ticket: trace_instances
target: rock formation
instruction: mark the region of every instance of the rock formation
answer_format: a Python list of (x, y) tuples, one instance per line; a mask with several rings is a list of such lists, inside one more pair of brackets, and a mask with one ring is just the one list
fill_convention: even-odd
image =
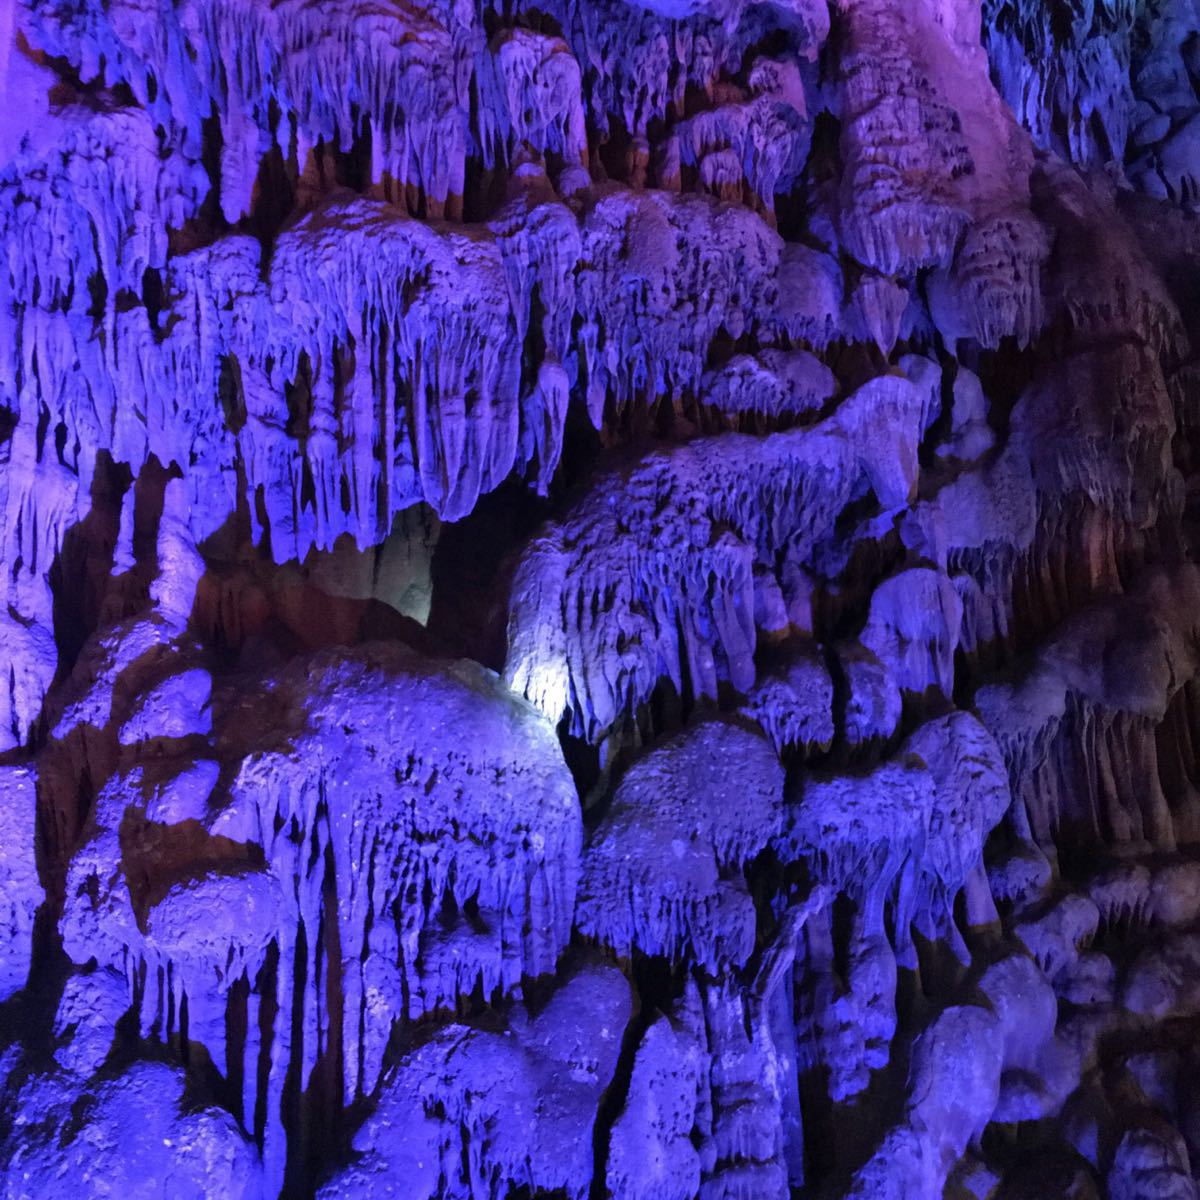
[(106, 1196), (451, 1200), (1154, 1199), (1200, 1195), (1200, 360), (1200, 4), (1195, 0), (551, 0), (544, 4), (425, 0), (0, 0), (0, 1198)]

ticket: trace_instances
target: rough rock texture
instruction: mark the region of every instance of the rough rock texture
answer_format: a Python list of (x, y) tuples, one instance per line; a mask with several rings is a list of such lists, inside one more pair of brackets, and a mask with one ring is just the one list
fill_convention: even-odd
[(0, 0), (0, 1196), (650, 1200), (1189, 1198), (1200, 1185), (1200, 228), (1200, 4), (1195, 0), (515, 0)]
[(763, 736), (721, 724), (698, 725), (640, 760), (625, 774), (583, 854), (576, 922), (578, 929), (627, 957), (631, 952), (695, 962), (712, 972), (744, 964), (754, 949), (755, 912), (740, 869), (760, 852), (780, 826), (784, 772)]

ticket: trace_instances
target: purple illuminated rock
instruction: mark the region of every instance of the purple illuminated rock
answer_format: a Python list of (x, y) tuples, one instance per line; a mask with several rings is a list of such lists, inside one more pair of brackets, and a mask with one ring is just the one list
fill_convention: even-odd
[(757, 721), (768, 735), (780, 756), (801, 750), (807, 754), (829, 749), (834, 737), (834, 687), (829, 670), (818, 647), (805, 647), (776, 672), (758, 681), (743, 710), (746, 715)]
[(536, 1017), (516, 1008), (505, 1031), (493, 1033), (452, 1024), (404, 1060), (386, 1085), (378, 1105), (354, 1139), (355, 1160), (318, 1190), (322, 1200), (365, 1196), (474, 1197), (482, 1180), (496, 1179), (577, 1198), (586, 1197), (592, 1176), (592, 1129), (601, 1096), (611, 1081), (631, 1007), (630, 988), (622, 973), (610, 967), (585, 967), (569, 977)]
[[(232, 1070), (234, 1052), (245, 1061), (244, 1121), (266, 1120), (268, 1173), (282, 1165), (279, 1122), (282, 1085), (292, 1054), (308, 1074), (330, 1047), (332, 1011), (342, 1031), (343, 1087), (348, 1099), (374, 1088), (394, 1024), (454, 1005), (455, 997), (481, 986), (485, 995), (512, 992), (525, 977), (551, 973), (570, 934), (580, 850), (579, 803), (552, 733), (539, 716), (472, 663), (438, 667), (399, 647), (380, 646), (298, 661), (255, 691), (217, 693), (211, 749), (224, 770), (206, 769), (204, 761), (158, 759), (111, 777), (99, 794), (67, 874), (67, 900), (60, 928), (68, 952), (81, 964), (94, 958), (127, 976), (144, 1035), (165, 1038), (178, 1029), (180, 1004), (187, 998), (190, 1038), (205, 1047), (218, 1071)], [(275, 1027), (247, 1030), (240, 1044), (227, 1042), (227, 1011), (238, 988), (248, 986), (256, 1006), (276, 1010)], [(338, 957), (318, 931), (336, 921)], [(276, 954), (291, 967), (263, 970)]]
[(8, 0), (0, 9), (0, 1191), (6, 1196), (594, 1196), (650, 1200), (784, 1200), (784, 1196), (1193, 1198), (1200, 1143), (1195, 1039), (1200, 888), (1200, 586), (1196, 574), (1200, 311), (1200, 10), (1194, 0), (764, 0), (403, 0)]
[(217, 1193), (242, 1200), (255, 1200), (264, 1195), (263, 1171), (254, 1146), (227, 1112), (214, 1108), (191, 1110), (184, 1102), (185, 1077), (181, 1071), (161, 1063), (138, 1062), (114, 1077), (101, 1078), (85, 1090), (51, 1079), (30, 1081), (15, 1102), (19, 1127), (29, 1128), (28, 1134), (7, 1144), (2, 1182), (5, 1196), (15, 1199), (38, 1196), (53, 1200), (82, 1195), (121, 1195), (138, 1198), (162, 1195), (165, 1188), (174, 1196), (202, 1198)]
[(35, 915), (44, 898), (44, 890), (37, 871), (35, 835), (37, 818), (36, 775), (29, 767), (9, 767), (0, 768), (0, 860), (0, 878), (3, 882), (0, 904), (0, 999), (5, 999), (25, 985), (33, 955), (33, 935)]
[(633, 952), (693, 960), (714, 971), (725, 964), (742, 965), (754, 946), (754, 907), (739, 870), (765, 846), (781, 820), (783, 772), (767, 740), (731, 724), (702, 724), (650, 753), (630, 768), (618, 785), (606, 817), (591, 837), (583, 854), (576, 922), (578, 929), (627, 957)]
[(770, 565), (786, 546), (805, 556), (831, 529), (844, 508), (871, 488), (884, 506), (904, 505), (917, 484), (919, 443), (931, 416), (928, 396), (898, 374), (870, 380), (820, 424), (759, 439), (730, 434), (649, 455), (624, 474), (610, 476), (532, 543), (516, 573), (510, 607), (506, 680), (552, 719), (570, 712), (574, 730), (593, 741), (644, 704), (662, 679), (695, 696), (715, 696), (722, 679), (744, 693), (754, 684), (753, 568), (756, 560)]

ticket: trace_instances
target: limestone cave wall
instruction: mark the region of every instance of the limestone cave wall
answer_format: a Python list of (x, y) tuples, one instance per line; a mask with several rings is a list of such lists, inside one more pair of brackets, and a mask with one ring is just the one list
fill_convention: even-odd
[(397, 1200), (1192, 1200), (1200, 1194), (1200, 305), (1200, 1), (1149, 0), (0, 0), (0, 1196), (7, 1200), (390, 1197)]

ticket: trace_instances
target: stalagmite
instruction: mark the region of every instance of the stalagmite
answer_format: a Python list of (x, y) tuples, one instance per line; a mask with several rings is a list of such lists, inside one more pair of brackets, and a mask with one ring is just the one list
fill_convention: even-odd
[(7, 998), (25, 985), (33, 955), (33, 928), (37, 910), (44, 899), (44, 889), (38, 877), (35, 854), (36, 802), (36, 774), (27, 767), (5, 767), (0, 774), (0, 820), (3, 824), (3, 855), (0, 870), (4, 882), (0, 950), (0, 998)]

